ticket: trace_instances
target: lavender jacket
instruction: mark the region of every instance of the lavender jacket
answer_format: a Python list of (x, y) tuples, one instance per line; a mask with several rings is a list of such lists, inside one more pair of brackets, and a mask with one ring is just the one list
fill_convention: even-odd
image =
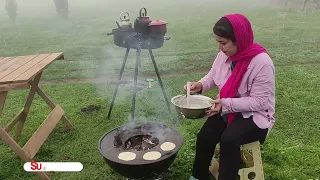
[[(229, 113), (241, 112), (244, 118), (247, 118), (253, 115), (253, 121), (259, 128), (264, 129), (268, 128), (269, 133), (275, 122), (275, 69), (272, 61), (268, 54), (262, 53), (253, 58), (244, 76), (237, 93), (236, 98), (222, 98), (222, 115)], [(202, 94), (214, 88), (218, 88), (220, 90), (231, 74), (231, 60), (223, 52), (219, 52), (208, 74), (198, 81), (203, 84)], [(219, 98), (219, 93), (216, 97)]]

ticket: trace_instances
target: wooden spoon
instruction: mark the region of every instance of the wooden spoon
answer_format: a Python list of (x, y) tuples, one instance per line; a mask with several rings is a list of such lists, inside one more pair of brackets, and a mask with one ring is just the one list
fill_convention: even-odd
[(190, 93), (190, 82), (187, 82), (187, 106), (189, 109), (189, 105)]

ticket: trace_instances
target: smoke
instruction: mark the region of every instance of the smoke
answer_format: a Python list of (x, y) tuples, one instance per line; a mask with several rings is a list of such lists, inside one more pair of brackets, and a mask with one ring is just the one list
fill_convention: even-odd
[[(65, 52), (66, 62), (56, 62), (50, 67), (67, 62), (71, 67), (64, 67), (58, 71), (65, 71), (68, 79), (72, 77), (68, 74), (82, 78), (98, 78), (93, 81), (96, 87), (96, 94), (102, 98), (107, 96), (110, 104), (117, 80), (119, 76), (126, 49), (113, 45), (113, 36), (107, 36), (116, 26), (116, 21), (120, 21), (120, 12), (127, 11), (130, 15), (130, 21), (134, 26), (134, 21), (139, 15), (139, 10), (144, 6), (147, 10), (147, 15), (153, 20), (161, 19), (168, 22), (168, 31), (166, 35), (171, 37), (170, 41), (165, 41), (162, 48), (153, 50), (154, 56), (163, 81), (166, 94), (173, 113), (169, 113), (165, 100), (148, 51), (141, 50), (141, 67), (138, 82), (139, 89), (136, 99), (135, 121), (153, 121), (161, 123), (176, 125), (180, 124), (180, 120), (174, 117), (175, 111), (172, 106), (170, 100), (175, 91), (163, 77), (166, 71), (178, 71), (185, 68), (191, 71), (199, 67), (188, 65), (188, 61), (197, 61), (200, 67), (208, 59), (215, 55), (216, 47), (212, 34), (212, 25), (223, 15), (229, 13), (244, 13), (253, 17), (248, 10), (260, 10), (283, 3), (272, 0), (246, 0), (242, 1), (234, 0), (177, 0), (149, 1), (137, 0), (133, 1), (99, 0), (83, 1), (75, 0), (69, 0), (69, 20), (64, 20), (56, 16), (54, 0), (30, 0), (28, 1), (18, 1), (18, 9), (17, 26), (12, 26), (7, 23), (7, 18), (4, 8), (0, 8), (0, 22), (1, 26), (0, 37), (0, 54), (17, 53), (34, 54), (52, 52)], [(130, 112), (133, 92), (133, 77), (136, 60), (136, 49), (131, 49), (128, 57), (115, 103), (119, 105), (126, 105)], [(286, 23), (288, 17), (286, 13), (279, 11), (274, 16)], [(260, 20), (256, 19), (252, 24), (255, 32), (259, 31), (264, 28), (259, 26)], [(146, 78), (154, 78), (152, 89), (147, 88)], [(127, 120), (132, 119), (129, 111)], [(0, 4), (4, 4), (5, 0), (0, 0)], [(21, 32), (18, 37), (15, 32)], [(39, 43), (43, 38), (45, 43)]]
[(175, 136), (177, 132), (169, 126), (164, 125), (160, 123), (144, 122), (138, 121), (140, 122), (131, 122), (127, 123), (120, 128), (119, 127), (117, 136), (119, 137), (121, 141), (125, 141), (129, 138), (138, 135), (150, 135), (153, 137), (158, 138), (159, 142), (164, 142), (169, 137)]

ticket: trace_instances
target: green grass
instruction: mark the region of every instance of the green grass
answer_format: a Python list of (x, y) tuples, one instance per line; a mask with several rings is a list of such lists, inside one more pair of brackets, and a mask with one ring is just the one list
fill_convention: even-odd
[[(266, 179), (304, 179), (317, 177), (320, 169), (319, 149), (320, 145), (316, 135), (320, 133), (317, 123), (319, 119), (319, 96), (315, 97), (309, 92), (316, 92), (319, 88), (319, 82), (309, 80), (320, 78), (319, 67), (294, 67), (290, 69), (280, 66), (277, 70), (277, 123), (266, 142), (262, 147), (262, 155), (265, 169)], [(131, 97), (124, 87), (120, 92), (110, 120), (106, 118), (111, 96), (109, 92), (113, 90), (114, 85), (97, 85), (89, 83), (74, 83), (76, 84), (48, 85), (43, 86), (45, 92), (64, 108), (68, 117), (75, 126), (75, 130), (71, 132), (53, 132), (36, 157), (36, 161), (78, 161), (84, 163), (84, 170), (80, 173), (56, 173), (50, 174), (53, 179), (120, 179), (104, 162), (97, 148), (97, 142), (102, 135), (109, 130), (126, 122), (130, 111)], [(203, 123), (203, 120), (186, 120), (182, 122), (168, 115), (164, 100), (158, 83), (151, 89), (147, 89), (139, 93), (137, 101), (137, 112), (138, 119), (154, 121), (170, 124), (181, 132), (185, 140), (177, 158), (171, 168), (170, 179), (187, 179), (191, 170), (194, 153), (196, 134)], [(20, 178), (25, 180), (34, 176), (25, 172), (22, 168), (12, 171), (12, 167), (22, 166), (24, 164), (3, 144), (0, 153), (2, 160), (0, 177), (11, 179)], [(31, 112), (30, 117), (27, 122), (20, 143), (23, 144), (45, 117), (48, 110), (44, 104), (37, 98)], [(164, 82), (169, 97), (183, 93), (182, 87), (185, 80), (197, 80), (203, 75), (186, 75), (184, 76), (166, 78)], [(19, 109), (26, 94), (25, 92), (15, 92), (10, 94), (4, 117), (7, 121)], [(101, 105), (103, 109), (90, 115), (80, 113), (80, 108), (92, 104)], [(207, 95), (213, 96), (217, 92), (213, 91)]]
[[(320, 178), (320, 144), (318, 140), (319, 128), (319, 103), (320, 55), (319, 12), (302, 14), (291, 12), (283, 19), (277, 15), (278, 9), (263, 3), (235, 3), (235, 1), (196, 2), (172, 1), (167, 0), (159, 2), (141, 0), (122, 2), (97, 0), (78, 3), (74, 0), (70, 1), (70, 20), (64, 21), (56, 18), (53, 3), (36, 0), (31, 2), (19, 2), (19, 16), (17, 25), (8, 24), (6, 16), (0, 16), (0, 56), (12, 56), (42, 53), (65, 52), (65, 60), (55, 62), (43, 73), (43, 80), (52, 80), (72, 78), (88, 78), (105, 76), (110, 77), (118, 76), (125, 50), (114, 45), (112, 38), (105, 35), (116, 25), (115, 21), (119, 19), (118, 15), (125, 10), (130, 12), (132, 23), (141, 7), (146, 7), (152, 19), (163, 19), (169, 22), (167, 35), (172, 37), (161, 49), (153, 50), (162, 76), (168, 72), (177, 74), (173, 77), (163, 78), (169, 98), (175, 95), (183, 93), (183, 86), (187, 80), (197, 80), (205, 74), (183, 75), (178, 74), (197, 72), (210, 69), (217, 47), (212, 34), (212, 25), (223, 13), (240, 12), (248, 16), (252, 22), (257, 41), (266, 47), (274, 61), (276, 68), (276, 124), (266, 142), (262, 147), (262, 155), (266, 179), (271, 180), (302, 179), (313, 179)], [(102, 135), (111, 129), (127, 122), (131, 106), (131, 92), (126, 85), (121, 87), (118, 95), (111, 119), (107, 120), (107, 113), (115, 84), (83, 83), (43, 84), (42, 87), (49, 96), (65, 110), (67, 116), (75, 127), (74, 131), (64, 133), (54, 130), (36, 156), (36, 161), (78, 161), (84, 163), (84, 170), (80, 173), (49, 173), (51, 179), (122, 179), (111, 170), (103, 160), (97, 148), (98, 141)], [(187, 120), (181, 121), (169, 115), (158, 83), (153, 88), (141, 91), (137, 99), (137, 119), (163, 122), (176, 128), (184, 135), (184, 144), (170, 170), (169, 179), (176, 180), (189, 179), (195, 150), (196, 134), (203, 124), (203, 120)], [(0, 179), (10, 180), (21, 179), (35, 179), (35, 174), (23, 172), (23, 162), (0, 140)], [(40, 98), (36, 97), (19, 143), (22, 146), (42, 122), (50, 111)], [(0, 125), (6, 124), (23, 106), (28, 91), (10, 91)], [(142, 64), (142, 75), (147, 76), (154, 75), (153, 67), (147, 52), (143, 51)], [(80, 109), (92, 104), (101, 105), (103, 109), (90, 115), (80, 113)], [(135, 53), (132, 51), (125, 71), (125, 75), (133, 75)], [(218, 92), (212, 91), (207, 94), (213, 96)], [(0, 14), (5, 14), (4, 10), (0, 8)]]

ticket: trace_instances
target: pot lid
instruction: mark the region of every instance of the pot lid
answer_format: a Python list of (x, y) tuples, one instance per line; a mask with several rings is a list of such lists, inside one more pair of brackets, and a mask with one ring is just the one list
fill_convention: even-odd
[(149, 26), (156, 25), (164, 25), (168, 23), (162, 20), (154, 20), (156, 21), (151, 21), (149, 24)]

